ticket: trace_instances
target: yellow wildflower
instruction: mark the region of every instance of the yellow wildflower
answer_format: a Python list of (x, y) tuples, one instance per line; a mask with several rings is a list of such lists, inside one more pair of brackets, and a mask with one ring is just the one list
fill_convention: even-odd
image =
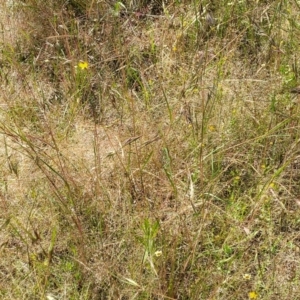
[(248, 297), (249, 295), (249, 299), (257, 299), (258, 296), (256, 292), (252, 291), (253, 292), (249, 292)]
[(209, 125), (208, 127), (209, 131), (214, 132), (216, 131), (216, 126), (214, 125)]
[(250, 280), (251, 278), (251, 274), (246, 273), (246, 274), (243, 275), (243, 278), (246, 280)]
[(82, 70), (84, 70), (88, 68), (88, 62), (84, 61), (80, 61), (78, 64), (78, 67)]
[(273, 188), (272, 189), (276, 188), (276, 184), (273, 182), (272, 181), (269, 185), (269, 188)]
[(162, 255), (162, 251), (157, 251), (153, 254), (157, 257), (160, 257)]

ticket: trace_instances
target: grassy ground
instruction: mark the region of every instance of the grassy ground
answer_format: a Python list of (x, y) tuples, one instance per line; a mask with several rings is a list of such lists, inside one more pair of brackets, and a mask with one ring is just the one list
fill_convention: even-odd
[(300, 277), (300, 182), (299, 108), (297, 96), (291, 96), (289, 90), (299, 82), (299, 65), (300, 7), (297, 1), (196, 0), (186, 1), (94, 1), (90, 0), (56, 1), (28, 0), (2, 2), (0, 17), (1, 30), (0, 151), (0, 299), (270, 299), (300, 299), (299, 281)]

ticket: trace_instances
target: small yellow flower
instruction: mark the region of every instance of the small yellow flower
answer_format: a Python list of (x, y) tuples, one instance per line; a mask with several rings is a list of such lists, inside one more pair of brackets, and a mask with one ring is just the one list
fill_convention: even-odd
[(250, 274), (247, 273), (243, 275), (243, 279), (248, 280), (252, 279), (251, 278), (251, 274)]
[(80, 61), (78, 64), (78, 67), (82, 70), (88, 69), (89, 65), (88, 66), (88, 62), (84, 61)]
[(208, 127), (209, 131), (214, 132), (216, 131), (216, 126), (214, 125), (209, 125)]
[(273, 188), (272, 189), (276, 188), (276, 184), (273, 182), (272, 181), (269, 185), (269, 188)]
[(249, 299), (257, 299), (258, 296), (256, 292), (252, 291), (253, 292), (249, 292), (248, 297), (249, 295)]
[(160, 257), (162, 255), (162, 251), (158, 250), (160, 251), (157, 251), (153, 254), (157, 257)]

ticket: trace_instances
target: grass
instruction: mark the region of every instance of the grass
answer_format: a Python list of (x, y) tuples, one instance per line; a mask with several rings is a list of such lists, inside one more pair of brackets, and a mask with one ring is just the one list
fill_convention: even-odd
[(30, 0), (17, 3), (13, 1), (1, 4), (0, 22), (1, 26), (0, 157), (0, 250), (0, 299), (273, 299), (300, 299), (298, 288), (300, 275), (299, 254), (299, 108), (297, 96), (292, 96), (288, 91), (299, 82), (298, 60), (299, 8), (297, 2), (279, 0), (269, 1), (116, 1), (114, 5), (104, 1), (49, 1)]

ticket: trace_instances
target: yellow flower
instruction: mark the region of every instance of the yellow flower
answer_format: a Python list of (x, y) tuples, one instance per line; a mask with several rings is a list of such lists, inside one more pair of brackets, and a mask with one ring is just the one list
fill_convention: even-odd
[(276, 188), (276, 184), (273, 182), (272, 181), (269, 185), (269, 188), (273, 188), (272, 189)]
[(78, 67), (82, 70), (84, 70), (88, 68), (88, 62), (84, 61), (80, 61), (78, 64)]
[(246, 274), (243, 275), (243, 278), (246, 280), (250, 280), (251, 278), (251, 274), (246, 273)]
[(256, 292), (252, 291), (253, 292), (249, 292), (248, 297), (249, 295), (249, 299), (257, 299), (258, 296)]
[(157, 251), (153, 254), (157, 257), (160, 257), (162, 255), (162, 251)]
[(209, 131), (214, 132), (216, 131), (216, 126), (214, 125), (209, 125), (208, 127)]

